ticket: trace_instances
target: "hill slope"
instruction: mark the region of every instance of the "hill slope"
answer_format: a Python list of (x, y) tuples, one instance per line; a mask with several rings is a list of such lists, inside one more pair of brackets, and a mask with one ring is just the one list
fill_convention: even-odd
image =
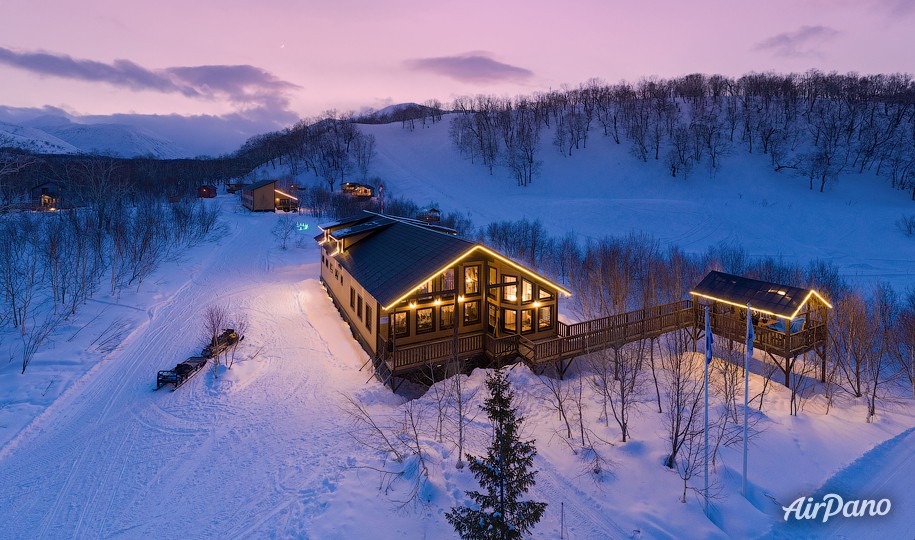
[(643, 230), (667, 245), (676, 245), (697, 253), (720, 242), (738, 242), (753, 256), (774, 256), (803, 264), (818, 258), (835, 262), (848, 279), (862, 284), (885, 279), (898, 287), (915, 286), (915, 241), (897, 229), (894, 222), (904, 215), (915, 214), (915, 206), (905, 193), (888, 188), (884, 179), (871, 175), (845, 174), (822, 193), (809, 190), (806, 179), (789, 172), (775, 173), (768, 164), (768, 158), (736, 147), (713, 177), (701, 167), (685, 178), (672, 178), (660, 161), (641, 162), (631, 155), (625, 142), (619, 146), (593, 129), (586, 148), (574, 151), (571, 157), (562, 155), (551, 143), (551, 133), (543, 132), (538, 156), (543, 162), (541, 174), (528, 187), (519, 187), (506, 168), (497, 166), (491, 176), (486, 166), (463, 159), (454, 148), (448, 134), (449, 115), (444, 121), (410, 132), (398, 124), (360, 125), (359, 129), (376, 137), (377, 155), (370, 174), (379, 175), (389, 192), (409, 198), (421, 205), (436, 201), (444, 212), (467, 212), (477, 226), (504, 219), (540, 219), (556, 236), (571, 230), (583, 240)]

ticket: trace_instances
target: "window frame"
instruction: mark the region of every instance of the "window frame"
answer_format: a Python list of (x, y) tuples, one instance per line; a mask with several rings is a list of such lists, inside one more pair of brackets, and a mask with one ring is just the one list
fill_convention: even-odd
[(371, 333), (373, 324), (372, 321), (372, 309), (366, 301), (365, 308), (365, 317), (364, 321), (367, 330)]
[[(552, 330), (555, 326), (555, 312), (553, 303), (548, 305), (539, 306), (537, 313), (537, 332)], [(541, 319), (542, 321), (541, 312), (546, 309), (549, 314), (549, 324), (546, 326), (541, 325)]]
[[(395, 311), (392, 315), (392, 323), (391, 321), (392, 335), (395, 337), (410, 337), (410, 311)], [(397, 329), (398, 325), (397, 322), (398, 316), (400, 316), (402, 315), (404, 319), (403, 332), (398, 332)]]
[[(535, 332), (534, 322), (533, 321), (536, 308), (521, 309), (520, 320), (520, 334), (531, 334)], [(527, 330), (525, 330), (525, 314), (528, 314), (529, 318), (528, 323), (529, 326)]]
[[(518, 309), (511, 307), (502, 307), (502, 315), (501, 328), (504, 333), (513, 335), (518, 333)], [(514, 328), (509, 328), (509, 319), (511, 318)], [(510, 313), (512, 316), (508, 317)]]
[[(433, 306), (427, 306), (429, 307), (415, 308), (416, 313), (414, 325), (415, 334), (418, 335), (433, 332), (435, 331), (435, 325), (436, 321), (435, 314), (435, 310)], [(420, 312), (429, 312), (429, 319), (428, 328), (422, 329), (420, 327)]]
[[(518, 293), (519, 277), (514, 275), (504, 274), (502, 276), (501, 286), (502, 292), (500, 296), (501, 302), (507, 303), (518, 304)], [(508, 298), (508, 290), (514, 290), (514, 299)], [(514, 281), (507, 281), (512, 280)]]
[[(455, 315), (454, 304), (443, 304), (439, 306), (439, 326), (440, 330), (450, 330), (454, 328), (455, 319)], [(446, 325), (445, 320), (445, 309), (450, 307), (451, 311), (451, 323)]]
[[(526, 304), (530, 303), (534, 301), (535, 291), (534, 283), (533, 282), (522, 277), (520, 280), (521, 286), (521, 292), (519, 296), (522, 304)], [(529, 287), (530, 292), (530, 296), (526, 301), (524, 298), (525, 286)]]
[[(464, 296), (479, 296), (481, 293), (481, 285), (480, 281), (481, 271), (481, 264), (468, 264), (463, 267), (463, 275), (464, 273), (463, 286)], [(467, 279), (467, 274), (470, 269), (475, 269), (476, 273), (476, 288), (475, 292), (468, 292), (467, 287), (468, 280)]]
[[(462, 312), (462, 316), (463, 326), (470, 326), (478, 324), (481, 322), (481, 317), (480, 300), (471, 300), (463, 302)], [(476, 315), (475, 319), (468, 319), (468, 306), (475, 303), (476, 307)]]

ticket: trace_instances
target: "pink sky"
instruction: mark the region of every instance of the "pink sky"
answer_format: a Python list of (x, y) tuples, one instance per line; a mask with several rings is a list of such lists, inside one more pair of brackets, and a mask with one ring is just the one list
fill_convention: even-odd
[[(275, 115), (279, 121), (318, 114), (326, 109), (351, 110), (435, 98), (447, 102), (457, 95), (485, 93), (509, 96), (583, 82), (594, 76), (612, 82), (654, 75), (668, 77), (699, 72), (738, 76), (749, 71), (805, 71), (810, 68), (867, 73), (915, 71), (912, 54), (915, 0), (673, 0), (559, 2), (479, 0), (461, 2), (367, 1), (223, 0), (219, 1), (9, 0), (0, 23), (0, 105), (15, 107), (58, 107), (75, 114), (250, 114)], [(202, 68), (198, 66), (246, 66), (229, 68)]]

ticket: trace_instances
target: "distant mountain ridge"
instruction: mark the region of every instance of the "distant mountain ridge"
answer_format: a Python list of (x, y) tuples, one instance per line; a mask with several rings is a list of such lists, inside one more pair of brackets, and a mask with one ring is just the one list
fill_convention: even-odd
[(37, 153), (54, 154), (99, 154), (125, 158), (150, 156), (161, 159), (170, 159), (192, 157), (192, 152), (182, 148), (170, 140), (142, 127), (111, 123), (86, 124), (76, 123), (64, 117), (51, 115), (36, 117), (21, 124), (0, 122), (0, 146), (10, 146), (26, 149)]

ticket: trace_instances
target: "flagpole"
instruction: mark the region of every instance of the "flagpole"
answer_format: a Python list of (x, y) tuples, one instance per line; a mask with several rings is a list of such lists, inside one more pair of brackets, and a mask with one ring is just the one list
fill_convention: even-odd
[(709, 375), (708, 377), (709, 366), (712, 356), (712, 344), (709, 313), (709, 306), (705, 306), (706, 355), (704, 382), (705, 403), (704, 446), (705, 461), (704, 474), (704, 507), (706, 516), (708, 516), (709, 471), (709, 457), (708, 453), (709, 445), (709, 436), (708, 432), (709, 420)]
[(753, 341), (755, 337), (753, 329), (751, 307), (749, 302), (747, 308), (746, 352), (745, 361), (745, 389), (743, 439), (743, 471), (742, 486), (743, 496), (747, 498), (747, 481), (748, 459), (748, 428), (749, 374), (749, 366), (753, 353)]

